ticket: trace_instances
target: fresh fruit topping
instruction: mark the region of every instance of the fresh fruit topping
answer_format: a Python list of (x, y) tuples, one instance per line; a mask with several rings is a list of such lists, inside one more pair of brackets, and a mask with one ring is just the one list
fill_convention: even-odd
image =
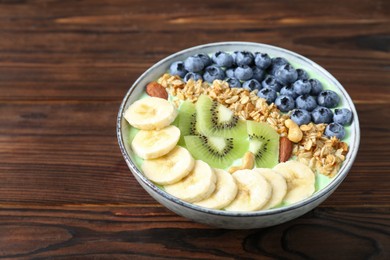
[(212, 61), (210, 57), (208, 57), (210, 56), (204, 53), (199, 53), (201, 54), (197, 54), (193, 56), (198, 57), (202, 60), (204, 67), (204, 68), (212, 64)]
[(229, 138), (210, 136), (198, 135), (196, 136), (185, 136), (184, 138), (187, 149), (189, 150), (196, 160), (197, 159), (202, 160), (206, 162), (211, 166), (217, 168), (225, 168), (232, 164), (235, 160), (241, 158), (248, 149), (249, 144), (247, 140), (242, 138)]
[(177, 62), (173, 62), (170, 66), (170, 74), (173, 75), (178, 75), (178, 76), (183, 78), (187, 73), (188, 72), (185, 68), (184, 66), (184, 62), (180, 61), (175, 61)]
[(261, 69), (255, 66), (252, 67), (253, 74), (252, 78), (260, 82), (264, 79), (265, 75), (265, 74), (264, 70)]
[(238, 66), (243, 66), (245, 65), (250, 66), (253, 64), (254, 58), (253, 54), (251, 52), (245, 51), (239, 51), (235, 53), (235, 64)]
[(221, 209), (230, 204), (236, 196), (238, 191), (238, 187), (232, 175), (225, 171), (221, 169), (213, 169), (217, 177), (216, 187), (214, 192), (207, 198), (201, 201), (193, 203), (196, 205), (208, 208), (217, 209)]
[(229, 109), (218, 102), (212, 100), (206, 95), (201, 95), (198, 99), (196, 104), (197, 120), (198, 126), (201, 133), (210, 136), (230, 137), (245, 136), (246, 134), (246, 123), (237, 116)]
[(184, 178), (178, 182), (168, 185), (164, 186), (165, 191), (174, 196), (187, 202), (193, 203), (204, 199), (209, 197), (214, 191), (216, 185), (217, 177), (212, 168), (206, 163), (199, 160), (195, 160), (195, 165), (192, 171)]
[(258, 172), (251, 170), (240, 170), (233, 173), (232, 175), (236, 182), (238, 186), (238, 193), (234, 199), (225, 209), (229, 211), (253, 211), (260, 210), (268, 202), (271, 197), (272, 193), (272, 187), (264, 177)]
[(304, 70), (300, 68), (296, 69), (298, 75), (298, 79), (297, 77), (298, 81), (299, 79), (304, 80), (308, 80), (309, 78), (309, 77), (308, 73)]
[(333, 118), (333, 122), (343, 125), (350, 125), (352, 121), (352, 113), (349, 109), (345, 108), (341, 108), (343, 109), (335, 109)]
[(279, 110), (283, 112), (287, 112), (293, 109), (294, 109), (295, 105), (295, 101), (294, 100), (291, 96), (285, 95), (281, 95), (277, 97), (275, 101), (275, 104)]
[(292, 85), (295, 93), (298, 95), (302, 95), (309, 94), (311, 90), (311, 85), (309, 81), (307, 80), (300, 80), (302, 79), (295, 81)]
[(232, 66), (234, 62), (233, 57), (229, 54), (225, 52), (221, 51), (220, 51), (213, 53), (212, 58), (213, 62), (219, 66), (224, 67), (230, 67)]
[(205, 72), (203, 76), (204, 80), (210, 83), (211, 83), (215, 80), (220, 79), (218, 80), (223, 80), (225, 77), (225, 72), (219, 66), (213, 65), (209, 65), (211, 66), (206, 67)]
[(247, 65), (243, 65), (239, 66), (235, 69), (234, 74), (235, 78), (245, 81), (251, 79), (253, 75), (253, 70)]
[(287, 85), (296, 81), (298, 77), (298, 74), (294, 67), (289, 64), (286, 64), (282, 66), (275, 72), (275, 76), (278, 81), (285, 85)]
[(328, 124), (332, 122), (333, 116), (333, 115), (332, 111), (328, 108), (320, 106), (318, 106), (311, 112), (313, 122), (317, 124), (324, 123)]
[(203, 78), (201, 74), (192, 72), (188, 72), (184, 77), (184, 81), (187, 82), (191, 79), (195, 81), (202, 80), (203, 80)]
[(249, 139), (249, 151), (253, 153), (255, 157), (255, 163), (256, 167), (271, 168), (278, 163), (279, 147), (279, 134), (269, 125), (267, 123), (251, 121), (247, 121), (247, 127)]
[(303, 95), (301, 95), (297, 97), (295, 101), (296, 107), (297, 108), (306, 110), (310, 112), (316, 108), (317, 106), (316, 98), (307, 94)]
[(277, 172), (267, 168), (255, 168), (254, 170), (260, 173), (268, 182), (271, 186), (272, 190), (271, 196), (269, 200), (261, 209), (263, 210), (276, 207), (277, 206), (281, 204), (284, 198), (287, 193), (287, 184), (285, 179), (282, 175)]
[(333, 91), (331, 90), (324, 90), (318, 95), (317, 102), (319, 106), (323, 106), (329, 108), (333, 108), (337, 106), (340, 100), (339, 96)]
[(154, 97), (165, 99), (167, 100), (168, 98), (168, 94), (164, 87), (158, 83), (156, 82), (149, 82), (151, 83), (147, 84), (145, 91), (149, 96)]
[(273, 168), (273, 170), (279, 173), (286, 179), (287, 183), (287, 193), (283, 200), (285, 203), (292, 204), (298, 202), (305, 199), (309, 197), (314, 193), (315, 189), (315, 175), (313, 171), (306, 165), (300, 162), (296, 161), (288, 161), (283, 163), (280, 163)]
[(326, 126), (325, 131), (325, 135), (329, 137), (330, 138), (334, 136), (335, 137), (341, 140), (344, 138), (345, 134), (345, 130), (343, 126), (341, 124), (337, 123), (330, 123), (330, 124)]
[(196, 111), (195, 105), (191, 102), (187, 100), (181, 104), (179, 111), (178, 117), (178, 126), (180, 130), (181, 134), (179, 142), (180, 146), (185, 144), (184, 140), (184, 136), (191, 135), (199, 135), (199, 132), (197, 128)]
[(242, 161), (241, 165), (237, 166), (233, 166), (229, 168), (228, 172), (230, 173), (234, 173), (236, 171), (246, 169), (253, 169), (255, 165), (255, 157), (253, 153), (251, 152), (246, 152), (244, 155), (243, 159), (242, 157)]
[(199, 72), (203, 70), (204, 68), (204, 60), (199, 56), (193, 55), (195, 56), (191, 56), (185, 59), (184, 63), (184, 67), (187, 71), (192, 72)]
[(287, 138), (291, 141), (295, 143), (297, 143), (301, 141), (303, 136), (303, 134), (300, 128), (293, 120), (289, 119), (288, 118), (285, 122), (285, 125), (288, 129), (288, 134)]
[(226, 69), (225, 72), (227, 78), (235, 78), (234, 74), (234, 70), (236, 69), (232, 68), (228, 68), (230, 69)]
[(289, 96), (293, 99), (294, 99), (299, 95), (294, 91), (294, 87), (291, 85), (287, 85), (289, 86), (283, 86), (280, 91), (280, 96)]
[(262, 98), (266, 99), (267, 103), (270, 104), (274, 102), (277, 97), (277, 92), (275, 90), (268, 88), (262, 88), (257, 94), (257, 96)]
[(275, 57), (271, 59), (272, 61), (272, 62), (268, 69), (270, 75), (275, 75), (277, 70), (282, 66), (288, 64), (289, 64), (287, 60), (281, 57)]
[(286, 137), (280, 137), (279, 146), (279, 162), (284, 162), (289, 160), (292, 154), (292, 142)]
[(244, 82), (242, 85), (243, 88), (249, 91), (252, 91), (256, 89), (259, 90), (262, 88), (261, 84), (255, 79), (251, 79), (249, 80)]
[(310, 95), (314, 96), (318, 96), (323, 90), (323, 88), (322, 84), (319, 80), (315, 79), (309, 79), (310, 85), (311, 83), (311, 88)]
[(155, 97), (148, 97), (136, 101), (124, 112), (124, 117), (133, 127), (144, 130), (150, 130), (161, 129), (171, 124), (177, 116), (177, 112), (174, 106), (168, 101), (164, 99)]
[(311, 117), (310, 113), (306, 110), (302, 109), (294, 109), (291, 114), (290, 118), (297, 124), (300, 126), (301, 125), (305, 125), (310, 123), (311, 121)]
[(258, 53), (255, 53), (254, 61), (257, 67), (264, 70), (268, 68), (271, 65), (272, 61), (270, 57), (267, 53), (262, 53), (256, 52)]
[(271, 75), (267, 75), (263, 81), (261, 83), (263, 87), (275, 90), (277, 92), (279, 92), (282, 86), (281, 85), (276, 79), (275, 77)]
[(161, 157), (154, 159), (150, 159), (144, 160), (141, 168), (146, 177), (147, 177), (152, 181), (158, 184), (163, 185), (172, 184), (179, 181), (190, 173), (195, 165), (195, 161), (192, 156), (187, 149), (177, 146), (167, 154)]
[(226, 78), (225, 80), (229, 85), (232, 88), (241, 88), (241, 82), (237, 79), (233, 77), (228, 77), (230, 78)]
[(177, 144), (179, 140), (180, 136), (180, 130), (175, 126), (172, 125), (165, 128), (158, 130), (140, 130), (135, 136), (131, 144), (132, 149), (136, 155), (143, 159), (154, 159), (165, 155), (171, 151)]

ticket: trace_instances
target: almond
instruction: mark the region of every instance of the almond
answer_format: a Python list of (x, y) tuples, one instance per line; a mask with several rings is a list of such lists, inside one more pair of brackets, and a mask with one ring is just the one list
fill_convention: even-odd
[(167, 100), (168, 98), (168, 94), (164, 87), (158, 83), (156, 82), (151, 82), (147, 84), (146, 88), (146, 92), (149, 96), (154, 97), (162, 98)]
[(290, 158), (292, 154), (292, 142), (286, 137), (282, 137), (280, 138), (279, 149), (279, 162), (285, 162), (290, 159)]

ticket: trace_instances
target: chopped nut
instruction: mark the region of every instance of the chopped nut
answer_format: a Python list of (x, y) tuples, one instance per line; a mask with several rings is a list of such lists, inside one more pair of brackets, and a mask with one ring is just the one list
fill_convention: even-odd
[(238, 170), (249, 169), (253, 169), (255, 161), (255, 157), (253, 153), (251, 152), (246, 152), (242, 160), (242, 165), (240, 166), (233, 166), (228, 169), (229, 173), (233, 173)]

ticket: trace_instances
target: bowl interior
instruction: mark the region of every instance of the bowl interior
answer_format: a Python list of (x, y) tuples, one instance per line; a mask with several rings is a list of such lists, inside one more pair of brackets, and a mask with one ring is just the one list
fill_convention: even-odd
[[(339, 185), (346, 176), (353, 163), (359, 147), (360, 135), (359, 123), (357, 113), (353, 103), (347, 92), (337, 80), (328, 72), (323, 68), (314, 62), (296, 53), (277, 47), (258, 43), (240, 42), (222, 42), (198, 46), (178, 52), (160, 61), (151, 67), (136, 80), (125, 96), (119, 110), (117, 121), (117, 133), (119, 145), (126, 162), (134, 175), (153, 192), (179, 205), (183, 206), (210, 214), (214, 214), (234, 216), (254, 216), (277, 213), (282, 211), (286, 211), (309, 204), (330, 193)], [(124, 111), (143, 94), (144, 88), (149, 81), (155, 81), (163, 74), (168, 71), (170, 64), (175, 61), (183, 60), (188, 56), (200, 53), (205, 53), (210, 54), (217, 51), (233, 52), (237, 50), (246, 50), (252, 52), (260, 52), (267, 53), (272, 57), (283, 57), (289, 61), (295, 68), (302, 68), (306, 70), (311, 78), (315, 78), (321, 81), (325, 89), (330, 89), (336, 91), (339, 95), (341, 100), (339, 106), (349, 108), (352, 112), (354, 117), (351, 125), (345, 129), (347, 133), (344, 141), (349, 144), (349, 151), (343, 164), (337, 175), (333, 178), (329, 184), (314, 194), (309, 198), (295, 204), (273, 209), (263, 211), (239, 213), (208, 209), (197, 206), (177, 199), (159, 188), (146, 178), (137, 166), (137, 159), (130, 147), (129, 136), (129, 125), (123, 117)]]

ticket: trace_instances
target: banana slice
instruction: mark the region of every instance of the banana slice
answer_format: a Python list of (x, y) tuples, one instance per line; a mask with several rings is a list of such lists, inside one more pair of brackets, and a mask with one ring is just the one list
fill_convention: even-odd
[(180, 137), (180, 129), (172, 125), (167, 127), (160, 130), (140, 130), (135, 136), (132, 142), (131, 146), (133, 150), (140, 158), (145, 159), (154, 159), (162, 156), (170, 152), (176, 145)]
[(173, 122), (177, 115), (177, 111), (173, 105), (168, 101), (164, 99), (155, 97), (148, 97), (136, 101), (126, 110), (124, 114), (124, 118), (134, 127), (143, 130), (158, 130), (164, 128), (169, 125)]
[(252, 170), (238, 170), (232, 174), (238, 186), (238, 192), (236, 198), (224, 209), (230, 211), (255, 211), (261, 209), (269, 200), (271, 196), (272, 192), (272, 187), (268, 182), (259, 172)]
[(206, 163), (200, 160), (196, 160), (194, 168), (189, 175), (188, 175), (180, 181), (176, 183), (164, 186), (166, 192), (167, 192), (178, 198), (191, 203), (203, 200), (207, 198), (214, 192), (216, 185), (217, 178), (215, 173), (213, 169)]
[(194, 159), (187, 149), (177, 146), (167, 154), (161, 157), (155, 159), (145, 160), (142, 165), (142, 170), (146, 177), (147, 177), (152, 181), (158, 184), (163, 185), (172, 184), (179, 181), (183, 178), (187, 176), (192, 170), (195, 164), (195, 160)]
[(272, 188), (272, 194), (270, 199), (262, 208), (263, 210), (267, 209), (272, 208), (282, 203), (283, 199), (285, 196), (287, 192), (287, 184), (285, 179), (282, 175), (277, 172), (267, 168), (255, 168), (254, 170), (258, 172), (271, 184)]
[(237, 185), (234, 179), (231, 174), (221, 169), (213, 169), (217, 177), (216, 187), (214, 193), (208, 198), (204, 200), (194, 203), (194, 204), (208, 208), (219, 209), (223, 208), (232, 202), (232, 200), (236, 197), (238, 189)]
[(300, 162), (296, 161), (288, 161), (284, 163), (280, 163), (273, 168), (274, 171), (278, 172), (286, 179), (287, 183), (287, 193), (284, 199), (285, 203), (291, 204), (302, 200), (307, 198), (313, 194), (315, 190), (315, 175), (313, 171), (306, 165)]

